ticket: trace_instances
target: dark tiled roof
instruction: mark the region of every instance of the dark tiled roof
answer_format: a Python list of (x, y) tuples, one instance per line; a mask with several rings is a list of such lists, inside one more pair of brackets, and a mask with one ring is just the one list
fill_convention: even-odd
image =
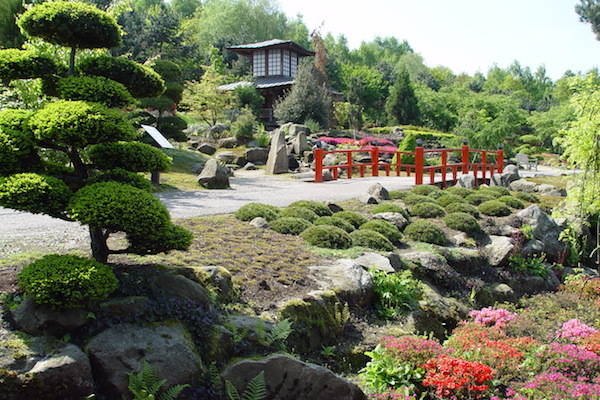
[(224, 85), (218, 87), (222, 90), (234, 90), (238, 87), (244, 86), (253, 85), (258, 89), (263, 89), (281, 86), (288, 86), (294, 84), (294, 79), (290, 77), (278, 76), (273, 77), (257, 77), (255, 82), (242, 81)]
[(272, 39), (267, 41), (246, 44), (226, 47), (228, 48), (226, 49), (243, 54), (247, 54), (252, 50), (273, 47), (289, 47), (297, 52), (301, 55), (307, 56), (311, 56), (316, 53), (301, 46), (290, 40)]

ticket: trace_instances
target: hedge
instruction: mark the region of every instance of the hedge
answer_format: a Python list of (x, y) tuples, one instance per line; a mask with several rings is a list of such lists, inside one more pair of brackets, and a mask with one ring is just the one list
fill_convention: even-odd
[(324, 248), (341, 249), (345, 249), (352, 246), (352, 240), (348, 233), (341, 229), (334, 226), (326, 225), (311, 226), (303, 232), (300, 236), (311, 245)]
[(269, 223), (269, 227), (275, 231), (282, 234), (296, 235), (300, 234), (312, 225), (309, 221), (301, 218), (291, 217), (281, 217)]
[(395, 248), (390, 241), (386, 237), (380, 233), (373, 230), (361, 229), (352, 232), (348, 235), (351, 237), (353, 246), (361, 247), (365, 247), (376, 250), (387, 251), (391, 251)]
[(265, 204), (259, 203), (248, 203), (236, 211), (235, 216), (238, 220), (245, 221), (250, 221), (257, 217), (261, 217), (269, 222), (274, 220), (279, 217), (280, 211), (277, 207)]
[(77, 77), (73, 76), (59, 79), (57, 85), (57, 89), (58, 97), (67, 100), (80, 100), (100, 103), (108, 107), (123, 107), (135, 101), (125, 86), (117, 82), (103, 77), (89, 76), (83, 76)]
[(164, 171), (168, 169), (171, 163), (171, 159), (161, 150), (150, 145), (138, 142), (117, 142), (113, 143), (103, 143), (91, 146), (88, 152), (88, 156), (91, 162), (100, 170), (105, 170), (117, 168), (121, 168), (133, 172)]

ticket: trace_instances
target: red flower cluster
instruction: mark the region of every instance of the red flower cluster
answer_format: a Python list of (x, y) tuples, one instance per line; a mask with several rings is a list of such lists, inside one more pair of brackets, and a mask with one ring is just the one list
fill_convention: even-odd
[(443, 355), (428, 361), (423, 367), (427, 370), (427, 374), (423, 382), (424, 387), (434, 387), (436, 397), (441, 398), (463, 395), (471, 399), (479, 399), (489, 387), (487, 383), (493, 379), (493, 369), (486, 365), (478, 362), (471, 362)]
[(588, 351), (589, 351), (593, 352), (600, 356), (600, 331), (598, 331), (590, 336), (583, 338), (582, 337), (579, 341), (580, 346), (584, 348)]

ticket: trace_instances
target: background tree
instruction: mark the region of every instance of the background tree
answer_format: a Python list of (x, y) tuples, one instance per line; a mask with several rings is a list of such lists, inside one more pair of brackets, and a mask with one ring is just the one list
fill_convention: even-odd
[(580, 17), (581, 22), (586, 22), (591, 24), (593, 32), (596, 33), (597, 40), (600, 40), (600, 1), (596, 0), (580, 0), (580, 3), (575, 6), (575, 10)]
[(20, 48), (26, 40), (21, 33), (17, 23), (17, 16), (24, 11), (22, 0), (3, 0), (0, 4), (0, 45), (4, 48)]
[(413, 88), (411, 84), (409, 75), (407, 70), (403, 69), (399, 73), (396, 81), (390, 89), (390, 93), (385, 106), (387, 116), (388, 124), (406, 124), (404, 125), (418, 124), (420, 117), (418, 105), (418, 101)]

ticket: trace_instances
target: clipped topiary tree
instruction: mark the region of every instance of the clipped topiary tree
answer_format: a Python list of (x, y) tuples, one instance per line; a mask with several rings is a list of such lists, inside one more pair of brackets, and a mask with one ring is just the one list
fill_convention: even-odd
[[(89, 226), (93, 258), (104, 263), (110, 254), (122, 253), (151, 254), (189, 248), (192, 237), (190, 233), (174, 225), (166, 208), (150, 193), (148, 181), (135, 173), (167, 169), (171, 160), (159, 150), (138, 142), (138, 133), (120, 110), (109, 108), (123, 106), (142, 94), (161, 94), (165, 84), (154, 71), (128, 60), (104, 56), (87, 59), (78, 70), (81, 75), (91, 71), (90, 76), (79, 75), (58, 79), (54, 88), (63, 100), (51, 102), (35, 113), (7, 109), (0, 112), (0, 205), (18, 210), (44, 214), (70, 221), (76, 221)], [(113, 47), (120, 43), (120, 30), (112, 17), (92, 6), (77, 2), (57, 1), (35, 5), (22, 15), (18, 24), (31, 36), (40, 37), (51, 43), (71, 47), (71, 74), (75, 71), (74, 58), (76, 49)], [(11, 53), (0, 51), (0, 80), (40, 77), (57, 72), (54, 64), (34, 55), (20, 54), (34, 63), (29, 68), (25, 62), (22, 73), (8, 72), (2, 66), (11, 65), (18, 57)], [(51, 165), (40, 158), (37, 153), (44, 148), (64, 155), (71, 165)], [(124, 232), (129, 243), (126, 248), (115, 250), (108, 247), (108, 237), (117, 232)]]

